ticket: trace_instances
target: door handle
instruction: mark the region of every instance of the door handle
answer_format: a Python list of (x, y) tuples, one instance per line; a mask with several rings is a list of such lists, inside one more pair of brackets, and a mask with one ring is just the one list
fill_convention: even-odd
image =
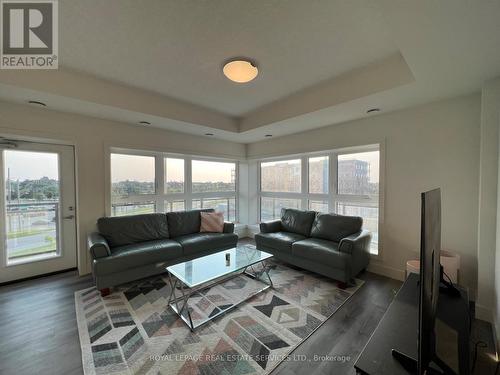
[(75, 216), (74, 215), (71, 215), (63, 217), (63, 219), (70, 220), (75, 218)]

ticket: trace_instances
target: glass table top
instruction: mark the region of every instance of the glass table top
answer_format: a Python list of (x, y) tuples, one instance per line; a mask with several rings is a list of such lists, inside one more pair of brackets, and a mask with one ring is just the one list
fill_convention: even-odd
[[(273, 255), (248, 246), (243, 245), (231, 249), (225, 250), (209, 255), (167, 267), (167, 271), (177, 278), (190, 288), (198, 286), (202, 284), (237, 271), (241, 271), (245, 268), (272, 257)], [(226, 260), (226, 254), (229, 254), (227, 262)]]

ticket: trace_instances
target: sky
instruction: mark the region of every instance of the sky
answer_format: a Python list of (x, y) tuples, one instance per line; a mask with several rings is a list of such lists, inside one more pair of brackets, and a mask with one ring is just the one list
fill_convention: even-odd
[(16, 180), (18, 179), (22, 181), (27, 179), (32, 180), (40, 179), (43, 177), (47, 177), (51, 179), (58, 179), (59, 174), (58, 161), (58, 154), (51, 153), (11, 150), (4, 150), (5, 176), (6, 179), (9, 171), (11, 180)]
[[(119, 154), (111, 154), (111, 160), (112, 182), (116, 182), (130, 180), (146, 182), (153, 182), (155, 173), (154, 157)], [(234, 169), (234, 163), (229, 163), (206, 161), (193, 161), (192, 169), (194, 182), (231, 182), (231, 169)], [(182, 159), (167, 158), (167, 181), (182, 181), (184, 173), (184, 163)]]

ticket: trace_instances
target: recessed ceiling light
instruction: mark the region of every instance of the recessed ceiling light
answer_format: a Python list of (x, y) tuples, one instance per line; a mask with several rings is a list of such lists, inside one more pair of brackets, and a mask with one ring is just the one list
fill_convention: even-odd
[(273, 136), (272, 134), (267, 134), (264, 136), (269, 138)]
[(215, 134), (211, 133), (205, 133), (205, 136), (212, 136)]
[(40, 102), (42, 101), (29, 100), (28, 103), (31, 104), (44, 107), (48, 106), (45, 104), (47, 103)]
[(139, 121), (139, 124), (141, 125), (148, 126), (146, 125), (151, 125), (151, 123), (147, 121)]
[(241, 83), (246, 83), (251, 81), (257, 77), (258, 73), (258, 69), (255, 63), (251, 61), (246, 59), (242, 59), (238, 58), (226, 62), (223, 68), (223, 74), (230, 80), (234, 82)]
[(366, 111), (367, 114), (379, 112), (381, 111), (380, 108), (372, 108)]

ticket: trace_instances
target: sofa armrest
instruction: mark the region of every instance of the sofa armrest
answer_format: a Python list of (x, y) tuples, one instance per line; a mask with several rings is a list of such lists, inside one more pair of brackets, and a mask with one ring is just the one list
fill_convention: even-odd
[(230, 222), (224, 222), (223, 233), (234, 233), (234, 229), (235, 227), (234, 223)]
[(93, 232), (88, 235), (88, 247), (93, 259), (101, 258), (106, 257), (111, 255), (110, 249), (106, 239), (100, 234), (96, 232)]
[(353, 254), (361, 252), (369, 253), (370, 244), (372, 236), (371, 232), (366, 230), (362, 230), (359, 232), (344, 238), (340, 241), (339, 246), (339, 251), (344, 253)]
[(263, 233), (272, 233), (281, 231), (281, 220), (275, 220), (271, 221), (265, 222), (260, 223), (260, 232)]

